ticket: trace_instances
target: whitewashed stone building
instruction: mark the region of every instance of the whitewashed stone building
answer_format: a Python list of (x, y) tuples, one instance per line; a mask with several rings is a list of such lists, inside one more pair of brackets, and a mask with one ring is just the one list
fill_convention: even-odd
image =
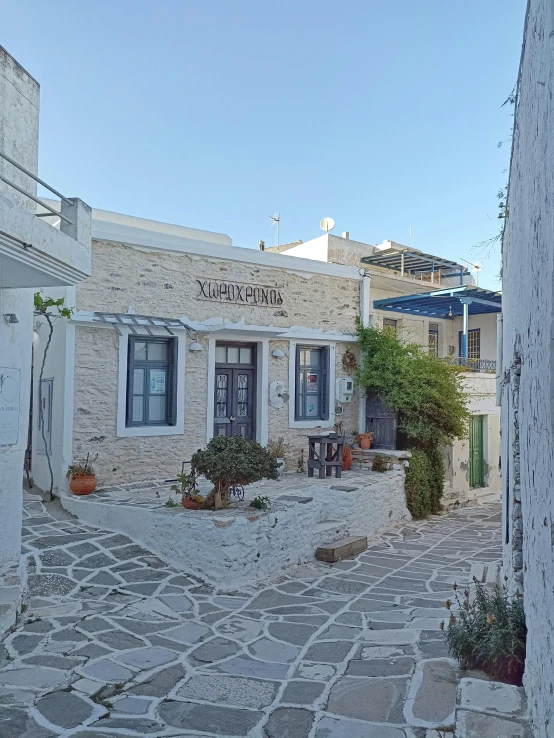
[(42, 289), (46, 295), (52, 289), (62, 287), (67, 291), (90, 274), (90, 210), (82, 201), (72, 198), (62, 198), (52, 206), (56, 222), (62, 227), (56, 228), (36, 216), (40, 88), (38, 84), (4, 48), (0, 47), (0, 508), (0, 634), (14, 623), (19, 594), (18, 573), (21, 545), (22, 477), (28, 437), (33, 331), (33, 294)]
[[(395, 448), (394, 419), (375, 411), (355, 385), (351, 393), (345, 385), (356, 371), (342, 358), (356, 352), (356, 320), (394, 326), (403, 337), (427, 346), (438, 356), (457, 358), (461, 303), (458, 297), (448, 298), (452, 314), (417, 316), (384, 301), (448, 285), (454, 278), (416, 279), (408, 264), (416, 252), (404, 256), (405, 274), (359, 261), (385, 252), (375, 247), (332, 236), (334, 262), (312, 251), (276, 253), (235, 247), (228, 236), (96, 210), (92, 213), (92, 276), (74, 294), (75, 313), (70, 323), (58, 323), (46, 362), (48, 443), (58, 489), (63, 489), (65, 471), (73, 459), (99, 455), (95, 465), (101, 485), (174, 477), (193, 452), (215, 435), (240, 434), (264, 444), (283, 437), (288, 470), (296, 469), (309, 436), (339, 425), (348, 435), (367, 428), (376, 432), (375, 447)], [(465, 503), (473, 497), (498, 491), (498, 411), (494, 404), (494, 374), (471, 371), (467, 381), (473, 412), (480, 417), (479, 478), (469, 479), (469, 442), (463, 441), (448, 453), (447, 501)], [(471, 368), (494, 370), (496, 315), (481, 314), (470, 317)], [(32, 477), (41, 488), (48, 473), (41, 435), (35, 422), (32, 447)], [(457, 275), (455, 290), (475, 289), (462, 266), (433, 257)], [(39, 334), (34, 348), (40, 358), (45, 338)]]
[(553, 338), (554, 284), (554, 172), (553, 101), (554, 79), (554, 6), (550, 0), (531, 0), (528, 4), (519, 76), (503, 247), (503, 285), (505, 301), (502, 348), (502, 373), (499, 388), (502, 405), (502, 456), (504, 535), (504, 569), (511, 592), (523, 590), (528, 633), (524, 682), (533, 718), (535, 738), (550, 738), (554, 733), (554, 500), (552, 488), (554, 476), (554, 342)]

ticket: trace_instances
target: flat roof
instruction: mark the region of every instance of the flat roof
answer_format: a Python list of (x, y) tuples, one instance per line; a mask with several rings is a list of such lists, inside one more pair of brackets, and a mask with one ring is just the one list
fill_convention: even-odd
[(445, 319), (451, 319), (463, 315), (463, 303), (468, 304), (468, 311), (470, 315), (493, 313), (499, 313), (502, 309), (502, 293), (488, 290), (470, 285), (463, 286), (376, 300), (373, 303), (374, 309)]
[(467, 268), (453, 261), (417, 250), (409, 247), (391, 247), (361, 258), (362, 263), (401, 272), (414, 274), (435, 272), (440, 270), (450, 272), (441, 276), (452, 276), (458, 276), (462, 277), (470, 273)]

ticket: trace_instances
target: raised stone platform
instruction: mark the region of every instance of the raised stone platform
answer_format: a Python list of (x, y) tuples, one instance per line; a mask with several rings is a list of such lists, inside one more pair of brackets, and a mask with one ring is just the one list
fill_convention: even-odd
[[(287, 474), (277, 481), (264, 481), (247, 487), (245, 502), (232, 502), (228, 509), (220, 511), (192, 511), (166, 505), (168, 499), (176, 500), (169, 483), (157, 482), (107, 489), (86, 497), (66, 495), (61, 498), (62, 506), (85, 522), (129, 535), (177, 567), (229, 590), (263, 579), (285, 567), (313, 560), (317, 547), (347, 536), (370, 536), (390, 525), (410, 518), (405, 502), (403, 469), (384, 473), (346, 472), (342, 479), (309, 479), (306, 475)], [(270, 498), (270, 506), (265, 512), (250, 507), (249, 502), (259, 494)]]

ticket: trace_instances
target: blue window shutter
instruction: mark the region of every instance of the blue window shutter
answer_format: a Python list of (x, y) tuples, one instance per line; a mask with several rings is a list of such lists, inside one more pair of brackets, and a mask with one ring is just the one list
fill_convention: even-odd
[(300, 346), (296, 345), (295, 370), (295, 390), (294, 394), (295, 412), (295, 420), (303, 419), (303, 414), (305, 402), (304, 401), (303, 395), (301, 404), (302, 408), (302, 412), (299, 412), (299, 394), (301, 393), (299, 380), (300, 374)]
[(328, 346), (321, 349), (321, 363), (322, 367), (321, 374), (321, 392), (320, 396), (321, 400), (321, 420), (328, 420), (330, 411), (329, 404), (330, 389), (329, 384), (330, 373), (329, 369), (330, 363), (330, 350)]
[(126, 417), (126, 424), (127, 426), (131, 425), (132, 419), (132, 405), (133, 383), (134, 361), (134, 357), (135, 349), (134, 344), (135, 340), (134, 336), (129, 336), (128, 343), (127, 368), (127, 386)]
[(168, 425), (176, 425), (177, 413), (177, 338), (168, 341), (168, 358), (169, 362), (167, 400), (167, 421)]

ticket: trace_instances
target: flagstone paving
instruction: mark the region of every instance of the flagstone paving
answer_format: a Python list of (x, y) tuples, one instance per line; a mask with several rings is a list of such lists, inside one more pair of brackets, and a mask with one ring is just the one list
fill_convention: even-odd
[(467, 583), (474, 563), (500, 559), (500, 507), (492, 505), (398, 526), (372, 539), (366, 553), (334, 565), (318, 563), (292, 568), (266, 584), (230, 593), (218, 592), (195, 576), (183, 574), (125, 536), (55, 516), (35, 497), (26, 494), (22, 545), (29, 586), (26, 610), (16, 630), (0, 645), (0, 737), (11, 738), (142, 736), (188, 736), (270, 738), (424, 738), (432, 728), (453, 723), (459, 677), (455, 661), (449, 659), (439, 627), (453, 582)]

